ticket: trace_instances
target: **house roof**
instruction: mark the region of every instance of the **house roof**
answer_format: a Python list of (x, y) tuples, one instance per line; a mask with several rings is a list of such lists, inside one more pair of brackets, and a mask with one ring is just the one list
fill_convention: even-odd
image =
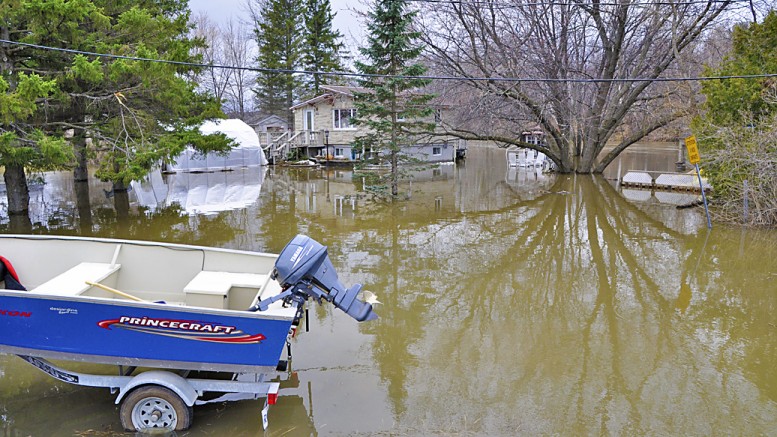
[(527, 128), (527, 130), (522, 131), (522, 135), (545, 135), (544, 131), (540, 125), (535, 125)]
[[(373, 91), (365, 87), (332, 85), (323, 85), (319, 88), (326, 92), (312, 98), (299, 103), (289, 109), (294, 110), (310, 105), (314, 105), (321, 101), (330, 100), (330, 101), (337, 95), (347, 96), (353, 98), (355, 93), (372, 93)], [(437, 97), (432, 101), (432, 106), (440, 108), (453, 106), (444, 102), (438, 97)], [(415, 91), (408, 91), (412, 95)]]
[(336, 93), (352, 96), (355, 93), (368, 93), (372, 91), (367, 88), (355, 86), (343, 86), (329, 85), (320, 86), (322, 89)]
[(271, 123), (278, 123), (287, 124), (286, 119), (277, 115), (256, 111), (246, 113), (244, 120), (247, 124), (254, 126)]
[(290, 107), (290, 109), (293, 110), (309, 105), (313, 105), (321, 101), (332, 99), (338, 94), (350, 97), (353, 97), (354, 93), (366, 93), (371, 91), (365, 87), (347, 86), (324, 85), (319, 88), (325, 91), (324, 93)]
[(255, 121), (249, 124), (255, 125), (259, 125), (280, 124), (284, 126), (288, 124), (287, 120), (277, 115), (270, 115), (263, 118), (255, 120)]

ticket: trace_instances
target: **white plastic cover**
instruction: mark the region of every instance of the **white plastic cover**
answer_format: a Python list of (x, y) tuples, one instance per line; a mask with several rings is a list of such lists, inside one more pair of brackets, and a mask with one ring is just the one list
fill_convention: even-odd
[(246, 123), (238, 119), (224, 119), (226, 120), (206, 121), (200, 128), (200, 132), (204, 134), (223, 133), (233, 140), (238, 144), (226, 155), (211, 153), (204, 155), (196, 153), (192, 148), (188, 148), (172, 163), (167, 166), (167, 170), (177, 172), (194, 172), (217, 171), (246, 167), (267, 165), (268, 162), (261, 147), (256, 132)]

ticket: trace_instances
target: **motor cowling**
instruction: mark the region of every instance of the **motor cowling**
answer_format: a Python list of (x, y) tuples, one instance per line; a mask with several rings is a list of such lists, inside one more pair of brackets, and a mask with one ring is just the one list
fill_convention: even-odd
[(278, 281), (283, 289), (289, 290), (292, 296), (305, 299), (313, 298), (321, 302), (322, 299), (330, 302), (336, 307), (358, 321), (367, 321), (377, 319), (371, 304), (357, 298), (362, 286), (358, 284), (348, 288), (339, 281), (337, 274), (327, 254), (327, 248), (311, 238), (303, 235), (296, 235), (281, 252), (276, 262), (272, 277)]

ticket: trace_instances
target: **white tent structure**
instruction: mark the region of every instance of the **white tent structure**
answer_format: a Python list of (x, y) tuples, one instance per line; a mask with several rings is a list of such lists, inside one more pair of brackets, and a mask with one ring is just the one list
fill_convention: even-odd
[(205, 135), (217, 133), (222, 133), (233, 140), (238, 144), (228, 154), (222, 155), (215, 153), (209, 153), (204, 155), (197, 153), (193, 148), (188, 148), (170, 164), (166, 166), (166, 171), (173, 172), (208, 172), (229, 170), (244, 167), (262, 166), (268, 163), (263, 150), (260, 146), (259, 139), (254, 129), (240, 119), (225, 119), (224, 120), (206, 121), (200, 128), (200, 132)]

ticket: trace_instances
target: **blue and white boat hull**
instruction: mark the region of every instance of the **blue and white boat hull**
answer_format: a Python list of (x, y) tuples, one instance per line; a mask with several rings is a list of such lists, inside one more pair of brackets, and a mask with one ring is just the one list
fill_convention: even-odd
[(0, 291), (0, 352), (36, 356), (47, 358), (121, 365), (198, 370), (240, 372), (261, 372), (277, 366), (292, 325), (293, 318), (267, 316), (252, 312), (203, 310), (163, 304), (122, 301), (110, 302), (93, 298), (55, 298), (22, 291)]

